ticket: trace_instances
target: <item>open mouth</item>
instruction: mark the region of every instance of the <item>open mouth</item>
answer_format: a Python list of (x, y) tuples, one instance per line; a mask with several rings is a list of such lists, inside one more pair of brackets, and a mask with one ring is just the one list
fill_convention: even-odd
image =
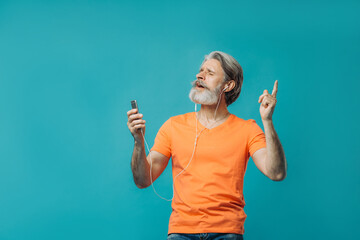
[(198, 88), (204, 88), (206, 87), (202, 86), (198, 81), (196, 84), (197, 89)]

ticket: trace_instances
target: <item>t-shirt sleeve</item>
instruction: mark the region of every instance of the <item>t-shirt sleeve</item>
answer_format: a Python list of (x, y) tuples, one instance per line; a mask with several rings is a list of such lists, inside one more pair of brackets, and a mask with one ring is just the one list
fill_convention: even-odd
[(248, 140), (248, 147), (250, 156), (251, 156), (258, 150), (266, 147), (266, 140), (265, 135), (262, 129), (257, 125), (256, 121), (251, 119), (250, 122), (250, 129), (251, 129)]
[(156, 151), (168, 157), (171, 157), (171, 119), (168, 119), (161, 127), (158, 132), (155, 139), (154, 144), (154, 145), (151, 149), (151, 151)]

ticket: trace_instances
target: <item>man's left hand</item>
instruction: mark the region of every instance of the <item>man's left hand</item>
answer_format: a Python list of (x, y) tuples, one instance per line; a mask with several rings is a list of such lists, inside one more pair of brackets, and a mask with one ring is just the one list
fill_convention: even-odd
[(272, 115), (274, 111), (277, 100), (276, 101), (276, 96), (278, 88), (278, 80), (276, 80), (274, 84), (274, 88), (273, 89), (272, 94), (269, 94), (268, 90), (264, 90), (263, 94), (260, 96), (258, 102), (261, 103), (260, 106), (260, 114), (263, 121), (270, 120), (272, 120)]

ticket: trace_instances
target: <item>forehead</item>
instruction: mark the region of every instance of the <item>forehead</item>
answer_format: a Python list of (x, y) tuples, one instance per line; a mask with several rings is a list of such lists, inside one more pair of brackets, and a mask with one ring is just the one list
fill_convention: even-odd
[(215, 71), (219, 71), (223, 69), (222, 68), (221, 64), (218, 60), (214, 59), (210, 59), (206, 61), (201, 65), (201, 68), (208, 68)]

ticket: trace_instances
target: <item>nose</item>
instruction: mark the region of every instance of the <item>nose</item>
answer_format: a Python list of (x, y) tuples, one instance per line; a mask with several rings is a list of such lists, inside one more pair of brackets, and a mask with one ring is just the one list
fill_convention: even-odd
[(197, 79), (200, 80), (204, 80), (204, 76), (203, 72), (199, 72), (196, 76)]

